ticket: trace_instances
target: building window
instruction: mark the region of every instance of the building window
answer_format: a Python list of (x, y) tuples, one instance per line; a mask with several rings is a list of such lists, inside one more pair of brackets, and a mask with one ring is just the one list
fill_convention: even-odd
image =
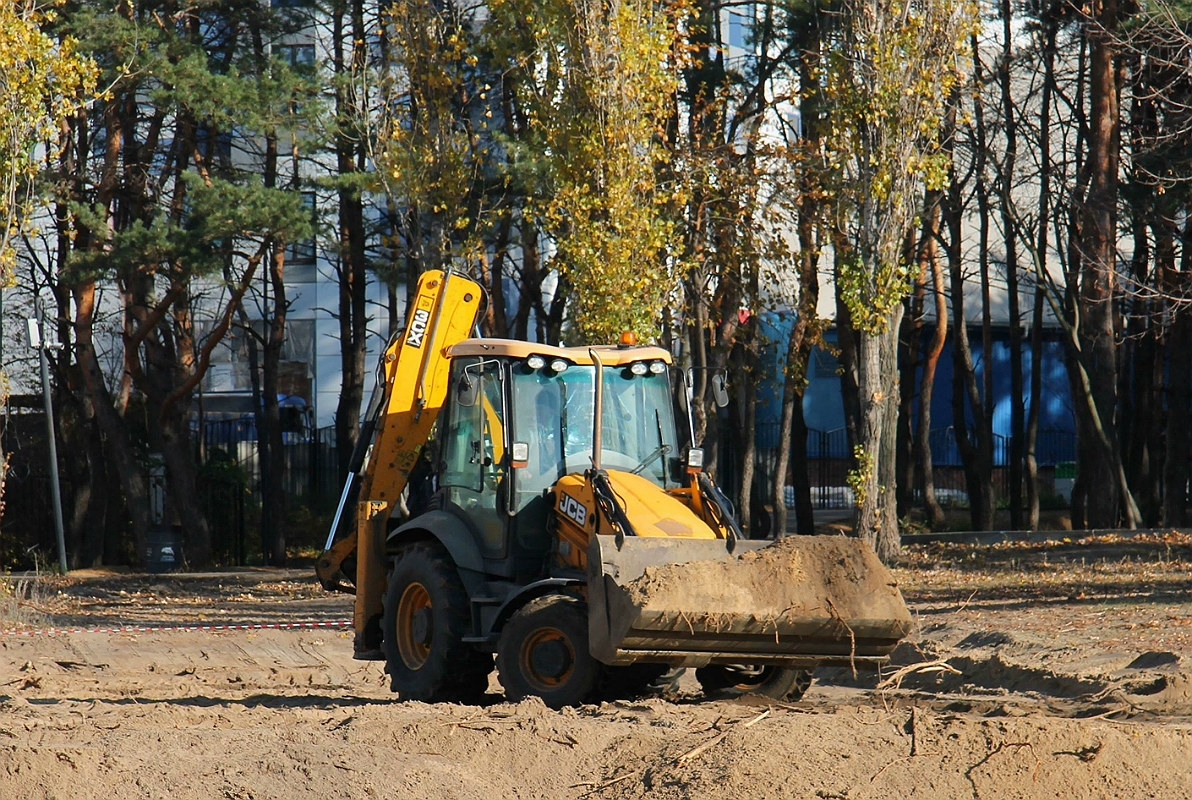
[(315, 64), (315, 48), (313, 44), (289, 44), (278, 46), (278, 54), (285, 63), (292, 67), (303, 68), (312, 68)]
[[(289, 280), (301, 282), (307, 282), (315, 280), (316, 240), (313, 232), (309, 237), (287, 244), (285, 251), (286, 275)], [(305, 191), (300, 194), (303, 207), (309, 211), (309, 217), (313, 227), (316, 222), (316, 205), (314, 192)]]
[[(311, 43), (296, 43), (276, 46), (274, 56), (300, 76), (308, 76), (313, 75), (316, 67), (316, 56), (315, 45)], [(304, 105), (299, 99), (310, 92), (300, 86), (294, 92), (294, 100), (289, 105), (289, 112), (296, 117), (301, 114)]]
[(727, 42), (730, 47), (745, 50), (752, 49), (748, 40), (751, 36), (756, 14), (755, 5), (730, 6), (727, 10), (728, 20), (728, 33)]
[[(249, 337), (255, 338), (259, 348), (267, 333), (268, 324), (262, 320), (251, 320), (252, 334), (239, 325), (231, 327), (212, 353), (211, 362), (202, 384), (209, 413), (252, 413), (252, 404), (244, 399), (252, 393), (252, 377), (250, 372)], [(309, 404), (313, 401), (313, 368), (315, 361), (315, 320), (287, 319), (284, 339), (280, 355), (278, 381), (280, 394), (300, 397)], [(207, 322), (200, 325), (197, 334), (203, 342), (212, 329), (212, 323)], [(212, 398), (220, 395), (234, 396), (222, 400)]]

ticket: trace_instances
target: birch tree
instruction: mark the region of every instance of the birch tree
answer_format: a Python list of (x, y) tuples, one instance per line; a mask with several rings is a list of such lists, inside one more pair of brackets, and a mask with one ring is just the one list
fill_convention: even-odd
[(897, 340), (911, 268), (902, 257), (902, 244), (914, 218), (923, 187), (941, 187), (948, 166), (940, 153), (940, 135), (950, 93), (961, 79), (960, 54), (976, 18), (973, 4), (959, 0), (847, 0), (841, 5), (837, 45), (827, 56), (825, 87), (831, 131), (826, 138), (828, 168), (834, 180), (835, 213), (839, 266), (836, 290), (859, 336), (857, 370), (861, 407), (851, 484), (857, 500), (855, 531), (872, 543), (883, 558), (890, 558), (900, 548), (895, 492), (895, 432), (898, 409)]

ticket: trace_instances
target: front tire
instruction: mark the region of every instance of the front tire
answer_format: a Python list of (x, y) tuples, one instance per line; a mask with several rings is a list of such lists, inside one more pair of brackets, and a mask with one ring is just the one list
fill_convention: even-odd
[(696, 669), (695, 676), (706, 694), (711, 697), (728, 698), (749, 694), (757, 694), (774, 699), (792, 701), (800, 699), (811, 685), (812, 675), (810, 670), (778, 667), (762, 667), (727, 665), (714, 665)]
[(509, 619), (501, 632), (496, 659), (499, 679), (509, 700), (515, 702), (530, 696), (539, 696), (547, 706), (555, 709), (584, 702), (593, 694), (599, 682), (603, 666), (591, 656), (588, 649), (588, 625), (586, 604), (577, 598), (560, 594), (552, 594), (530, 600)]
[(491, 655), (481, 652), (462, 642), (471, 625), (468, 595), (449, 556), (439, 548), (427, 542), (416, 542), (402, 548), (395, 557), (384, 604), (383, 643), (387, 671), (390, 675), (391, 687), (402, 700), (475, 702), (485, 693), (493, 663)]

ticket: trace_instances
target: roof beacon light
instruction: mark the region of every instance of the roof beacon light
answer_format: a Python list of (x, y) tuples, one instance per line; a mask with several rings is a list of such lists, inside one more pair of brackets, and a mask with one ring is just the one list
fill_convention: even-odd
[(633, 375), (640, 376), (647, 374), (649, 368), (646, 362), (637, 361), (639, 362), (633, 362), (630, 367), (630, 371)]
[(631, 331), (623, 331), (620, 336), (620, 345), (623, 347), (631, 347), (636, 345), (636, 335)]
[(545, 366), (546, 362), (543, 356), (536, 354), (532, 354), (526, 360), (526, 365), (532, 370), (538, 370)]

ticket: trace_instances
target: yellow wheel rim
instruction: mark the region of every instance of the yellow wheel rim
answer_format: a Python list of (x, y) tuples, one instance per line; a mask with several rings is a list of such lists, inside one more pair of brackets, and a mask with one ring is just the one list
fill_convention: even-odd
[(429, 592), (422, 583), (412, 582), (404, 589), (398, 604), (396, 616), (396, 640), (401, 658), (405, 665), (412, 670), (420, 669), (428, 659), (432, 643), (430, 616), (432, 608)]
[(749, 669), (742, 672), (746, 673), (731, 688), (743, 691), (750, 691), (758, 688), (770, 678), (770, 673), (768, 669), (761, 668), (759, 669)]
[[(535, 691), (544, 692), (553, 690), (567, 683), (574, 671), (576, 656), (574, 648), (569, 638), (558, 629), (553, 627), (543, 627), (533, 632), (524, 639), (519, 654), (519, 666), (522, 674)], [(536, 667), (534, 656), (535, 649), (543, 646), (556, 647), (561, 645), (565, 652), (565, 668), (556, 675), (546, 674)]]

